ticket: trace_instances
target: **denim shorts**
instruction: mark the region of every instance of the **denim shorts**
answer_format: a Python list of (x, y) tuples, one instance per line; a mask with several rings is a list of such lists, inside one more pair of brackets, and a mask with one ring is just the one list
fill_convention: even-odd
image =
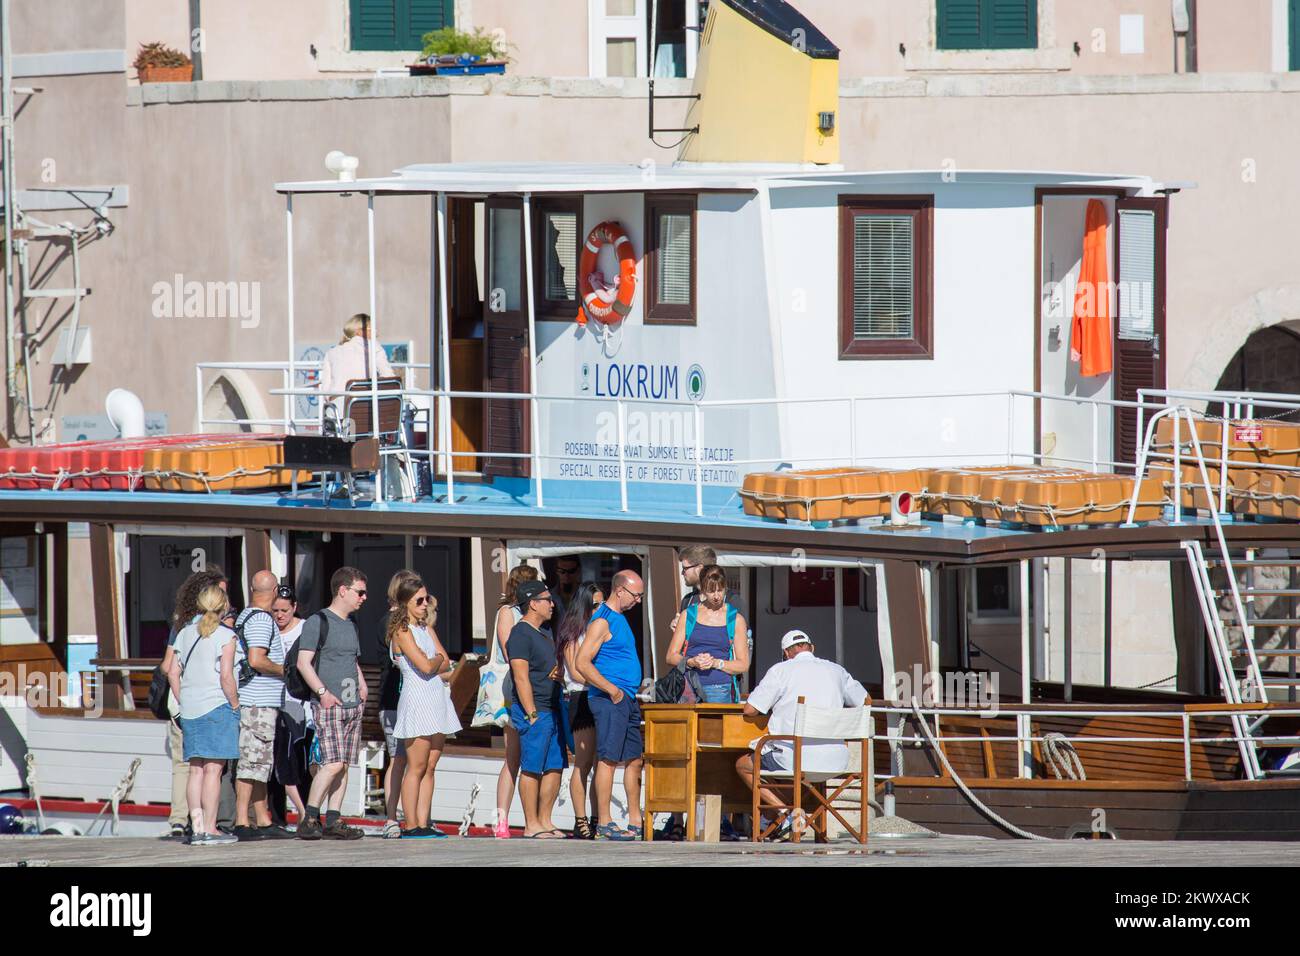
[(701, 688), (703, 692), (705, 703), (734, 703), (732, 683), (730, 681), (724, 684), (703, 684)]
[(180, 718), (183, 741), (183, 754), (186, 761), (194, 759), (232, 760), (239, 758), (240, 710), (223, 703), (198, 718)]
[(562, 728), (551, 711), (539, 711), (537, 720), (530, 724), (521, 707), (515, 702), (510, 709), (511, 725), (515, 728), (520, 740), (520, 770), (526, 773), (538, 775), (554, 771), (561, 771), (568, 766), (562, 743)]
[(621, 763), (642, 758), (643, 744), (640, 707), (634, 695), (625, 691), (622, 701), (616, 705), (607, 695), (589, 691), (588, 702), (594, 718), (597, 732), (597, 756), (600, 761)]

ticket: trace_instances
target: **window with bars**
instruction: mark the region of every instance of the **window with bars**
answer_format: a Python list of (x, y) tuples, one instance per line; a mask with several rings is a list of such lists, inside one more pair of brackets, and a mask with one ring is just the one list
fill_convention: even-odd
[(646, 231), (646, 323), (695, 324), (696, 214), (696, 199), (692, 196), (660, 196), (649, 194), (646, 199), (647, 220)]
[(402, 51), (423, 49), (423, 34), (454, 25), (454, 0), (349, 0), (349, 29), (352, 51)]
[(1037, 49), (1038, 0), (936, 0), (936, 45), (938, 50), (966, 50)]
[(537, 295), (537, 318), (573, 321), (578, 309), (578, 269), (581, 247), (586, 238), (582, 230), (581, 199), (576, 197), (552, 197), (535, 201), (533, 217), (535, 223), (534, 250), (534, 271)]
[(840, 358), (929, 358), (933, 355), (931, 310), (932, 196), (886, 198), (846, 197), (841, 200), (840, 269)]

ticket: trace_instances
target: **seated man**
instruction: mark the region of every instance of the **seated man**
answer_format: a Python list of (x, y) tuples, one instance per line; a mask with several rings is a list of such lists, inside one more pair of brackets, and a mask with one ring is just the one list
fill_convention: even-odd
[[(862, 706), (868, 696), (865, 688), (837, 663), (816, 657), (810, 636), (800, 630), (790, 630), (781, 639), (783, 660), (772, 666), (747, 698), (743, 714), (751, 717), (770, 713), (767, 734), (790, 735), (794, 733), (798, 698), (803, 697), (807, 706), (827, 709)], [(807, 772), (840, 772), (848, 768), (848, 749), (843, 741), (804, 738), (800, 767)], [(761, 770), (793, 771), (793, 744), (788, 741), (773, 741), (759, 757)], [(758, 784), (753, 755), (744, 754), (736, 762), (737, 773), (752, 790)], [(758, 792), (763, 805), (779, 807), (782, 803), (770, 789), (764, 787)], [(788, 834), (792, 821), (787, 817), (777, 838)]]

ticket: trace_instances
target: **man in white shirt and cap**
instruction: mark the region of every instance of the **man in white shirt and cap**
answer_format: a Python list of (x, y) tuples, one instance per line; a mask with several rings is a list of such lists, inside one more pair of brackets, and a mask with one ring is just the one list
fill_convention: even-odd
[[(803, 630), (790, 630), (782, 637), (781, 648), (784, 659), (771, 667), (749, 695), (743, 711), (746, 716), (770, 715), (766, 733), (774, 735), (794, 735), (798, 699), (803, 696), (806, 706), (828, 709), (863, 706), (868, 695), (866, 689), (839, 664), (815, 656), (815, 648), (810, 637)], [(836, 773), (847, 769), (849, 760), (848, 748), (842, 741), (805, 738), (802, 747), (801, 766), (804, 771)], [(793, 770), (793, 745), (788, 740), (768, 743), (759, 758), (761, 770)], [(753, 754), (746, 753), (737, 760), (736, 768), (742, 780), (752, 789), (757, 785)], [(760, 802), (777, 808), (783, 804), (769, 788), (760, 788)]]

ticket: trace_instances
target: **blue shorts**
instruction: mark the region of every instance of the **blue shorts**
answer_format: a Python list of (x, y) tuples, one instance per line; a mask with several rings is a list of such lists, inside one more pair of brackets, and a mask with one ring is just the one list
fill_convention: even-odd
[(513, 702), (510, 709), (511, 726), (515, 728), (520, 740), (520, 772), (538, 775), (554, 771), (561, 771), (568, 766), (562, 743), (562, 730), (551, 711), (538, 711), (538, 719), (531, 725), (521, 707)]
[(194, 759), (239, 759), (240, 709), (233, 709), (225, 702), (217, 707), (197, 718), (180, 718), (183, 741), (183, 756), (186, 761)]
[(732, 682), (714, 684), (701, 684), (705, 703), (734, 703)]
[(597, 735), (597, 756), (599, 760), (618, 763), (640, 759), (643, 754), (643, 741), (641, 727), (642, 712), (634, 695), (626, 690), (622, 701), (616, 704), (605, 694), (589, 690), (588, 703), (595, 720)]

